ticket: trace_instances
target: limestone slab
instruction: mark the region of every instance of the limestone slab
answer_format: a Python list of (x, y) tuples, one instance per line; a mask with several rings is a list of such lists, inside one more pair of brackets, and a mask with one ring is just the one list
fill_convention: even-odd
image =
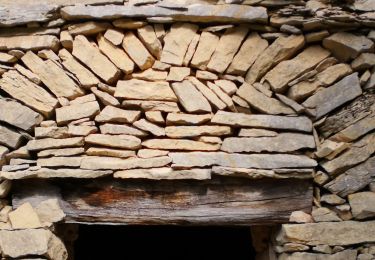
[(135, 35), (133, 32), (129, 31), (124, 34), (123, 43), (122, 41), (122, 46), (126, 52), (135, 63), (141, 70), (144, 70), (150, 68), (153, 64), (155, 60), (153, 57), (142, 43)]
[(114, 135), (119, 134), (131, 135), (139, 137), (143, 137), (148, 135), (148, 133), (142, 130), (137, 129), (137, 128), (125, 125), (111, 124), (110, 124), (107, 123), (100, 126), (100, 132), (104, 134), (110, 134)]
[(73, 44), (73, 50), (72, 54), (79, 60), (94, 72), (98, 76), (102, 79), (107, 83), (112, 83), (116, 81), (120, 75), (120, 70), (105, 56), (101, 53), (99, 49), (95, 47), (90, 43), (86, 37), (82, 35), (79, 35), (75, 37)]
[(43, 227), (42, 226), (42, 225), (39, 218), (37, 214), (33, 208), (30, 203), (25, 203), (21, 205), (16, 209), (8, 214), (13, 229), (26, 229), (30, 228), (30, 229)]
[(0, 126), (0, 144), (8, 147), (13, 149), (18, 148), (18, 147), (21, 143), (22, 139), (23, 139), (21, 134), (5, 126), (1, 125)]
[(80, 167), (81, 161), (83, 157), (77, 157), (71, 156), (73, 157), (57, 157), (43, 158), (39, 158), (37, 161), (37, 166), (44, 167), (57, 167), (61, 168), (66, 167)]
[(44, 157), (55, 156), (70, 156), (83, 154), (85, 150), (83, 149), (85, 148), (64, 148), (62, 149), (48, 149), (38, 152), (38, 158)]
[(141, 119), (133, 123), (133, 124), (135, 127), (147, 132), (149, 132), (156, 136), (165, 136), (165, 130), (164, 128), (159, 126), (144, 119)]
[(58, 139), (48, 138), (44, 139), (32, 140), (29, 141), (26, 147), (28, 151), (39, 151), (47, 149), (63, 148), (70, 147), (78, 147), (83, 146), (85, 140), (81, 137), (73, 137), (75, 138)]
[(202, 70), (206, 70), (211, 57), (214, 52), (219, 41), (219, 37), (216, 35), (210, 32), (202, 32), (200, 36), (198, 45), (194, 54), (191, 61), (191, 66)]
[(147, 25), (138, 29), (137, 28), (137, 32), (138, 36), (143, 43), (152, 55), (158, 59), (160, 59), (162, 49), (162, 45), (158, 38), (157, 38), (156, 34), (152, 25)]
[(212, 118), (211, 114), (195, 114), (175, 113), (168, 113), (166, 120), (167, 125), (199, 125), (203, 124), (207, 122)]
[(86, 169), (96, 170), (103, 169), (122, 170), (140, 168), (149, 168), (162, 167), (170, 163), (171, 159), (167, 156), (143, 159), (144, 158), (131, 158), (125, 159), (110, 157), (99, 157), (92, 156), (86, 157), (82, 160), (81, 168)]
[(117, 171), (114, 175), (115, 178), (128, 179), (142, 179), (163, 180), (186, 179), (202, 180), (211, 179), (211, 169), (200, 169), (178, 170), (174, 170), (171, 168), (164, 167), (166, 168), (139, 169), (134, 169), (121, 171)]
[(72, 36), (81, 35), (89, 36), (98, 34), (99, 33), (103, 32), (108, 29), (111, 25), (109, 23), (101, 22), (90, 21), (86, 22), (69, 25), (68, 27), (68, 31)]
[(86, 137), (85, 138), (85, 142), (89, 144), (91, 144), (105, 146), (116, 148), (120, 148), (133, 150), (139, 148), (141, 143), (140, 139), (136, 137), (128, 135), (114, 135), (96, 134), (92, 134)]
[(126, 158), (131, 157), (135, 157), (135, 151), (129, 150), (124, 150), (107, 148), (97, 147), (89, 147), (91, 148), (87, 149), (86, 154), (90, 156), (100, 156), (113, 157)]
[(229, 135), (232, 133), (231, 128), (227, 126), (208, 125), (204, 125), (202, 126), (167, 126), (165, 129), (166, 136), (170, 137), (171, 138), (187, 138), (206, 135), (207, 136), (218, 136)]
[(176, 102), (160, 101), (154, 101), (134, 100), (127, 100), (123, 101), (122, 106), (126, 108), (132, 108), (141, 109), (145, 111), (153, 111), (172, 112), (179, 112), (180, 110)]
[(95, 120), (96, 122), (105, 123), (111, 122), (118, 123), (132, 123), (139, 119), (141, 113), (140, 111), (132, 110), (126, 110), (111, 106), (107, 106), (96, 116)]
[(195, 88), (199, 90), (199, 92), (203, 94), (203, 95), (208, 101), (210, 103), (216, 108), (220, 110), (224, 109), (226, 108), (226, 104), (208, 87), (196, 78), (194, 77), (189, 77), (188, 79), (195, 87)]
[(25, 35), (21, 36), (0, 37), (0, 50), (4, 50), (6, 51), (14, 49), (18, 49), (26, 51), (33, 50), (31, 51), (36, 51), (44, 49), (51, 49), (56, 50), (59, 44), (59, 40), (56, 36), (50, 35)]
[(163, 156), (168, 155), (169, 151), (154, 149), (141, 149), (139, 150), (138, 151), (137, 156), (141, 158), (150, 158)]
[(66, 106), (59, 108), (56, 109), (56, 120), (57, 124), (62, 125), (74, 120), (90, 117), (92, 117), (99, 113), (100, 109), (99, 105), (96, 101), (92, 101), (86, 103), (70, 105), (71, 106)]
[(151, 149), (172, 150), (179, 150), (200, 151), (215, 151), (220, 149), (220, 144), (213, 144), (196, 141), (185, 139), (149, 139), (143, 142), (142, 141), (142, 146)]
[(354, 218), (359, 220), (366, 219), (370, 218), (375, 216), (375, 192), (371, 192), (367, 191), (369, 192), (361, 192), (352, 194), (348, 196), (348, 200), (351, 208), (351, 212), (352, 212)]

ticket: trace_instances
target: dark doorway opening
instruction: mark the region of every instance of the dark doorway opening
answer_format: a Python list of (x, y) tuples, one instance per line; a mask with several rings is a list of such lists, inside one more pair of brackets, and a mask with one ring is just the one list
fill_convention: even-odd
[(75, 260), (130, 260), (135, 259), (139, 260), (146, 259), (180, 260), (221, 259), (251, 260), (255, 259), (255, 252), (252, 246), (250, 227), (190, 227), (168, 226), (119, 226), (97, 225), (80, 225), (79, 230), (79, 236), (75, 243)]

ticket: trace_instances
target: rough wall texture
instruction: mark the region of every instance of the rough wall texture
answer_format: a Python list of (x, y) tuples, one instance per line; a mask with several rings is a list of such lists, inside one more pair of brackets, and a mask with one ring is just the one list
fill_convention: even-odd
[[(375, 173), (375, 136), (373, 130), (375, 126), (375, 56), (374, 52), (375, 2), (371, 0), (344, 1), (254, 0), (217, 2), (193, 1), (186, 2), (150, 1), (111, 1), (84, 1), (84, 5), (74, 6), (74, 1), (53, 0), (38, 4), (4, 2), (0, 9), (0, 81), (0, 152), (1, 172), (0, 197), (7, 198), (12, 180), (30, 178), (97, 178), (110, 175), (115, 178), (170, 179), (210, 179), (212, 175), (233, 176), (245, 178), (312, 178), (316, 188), (312, 213), (294, 212), (289, 219), (292, 224), (284, 224), (276, 234), (273, 247), (280, 259), (373, 259), (375, 254), (375, 189), (373, 181)], [(38, 255), (51, 259), (67, 259), (67, 253), (58, 238), (46, 228), (63, 219), (64, 215), (56, 201), (47, 201), (36, 208), (26, 203), (13, 211), (4, 199), (0, 217), (0, 250), (5, 257), (20, 257)], [(13, 248), (13, 240), (33, 240), (37, 244)]]

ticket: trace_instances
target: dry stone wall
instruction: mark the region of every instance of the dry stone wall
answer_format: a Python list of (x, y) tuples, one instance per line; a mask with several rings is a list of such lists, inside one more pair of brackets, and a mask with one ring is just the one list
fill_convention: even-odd
[[(151, 1), (111, 1), (84, 1), (84, 5), (74, 5), (74, 1), (54, 0), (45, 5), (25, 3), (26, 7), (5, 1), (0, 10), (0, 79), (0, 152), (1, 172), (0, 197), (7, 198), (13, 180), (33, 178), (98, 178), (106, 176), (121, 179), (185, 179), (206, 180), (215, 175), (245, 178), (313, 178), (315, 188), (313, 212), (294, 212), (289, 219), (292, 224), (281, 225), (272, 247), (281, 259), (375, 259), (375, 187), (373, 182), (375, 173), (375, 113), (375, 56), (374, 51), (375, 29), (375, 4), (371, 1), (269, 1), (183, 2)], [(29, 255), (39, 255), (51, 259), (67, 259), (67, 254), (60, 241), (48, 228), (65, 217), (55, 200), (34, 208), (26, 203), (14, 211), (4, 198), (0, 215), (0, 248), (3, 256), (17, 258)], [(43, 240), (35, 246), (12, 247), (12, 240), (31, 240), (35, 236)]]

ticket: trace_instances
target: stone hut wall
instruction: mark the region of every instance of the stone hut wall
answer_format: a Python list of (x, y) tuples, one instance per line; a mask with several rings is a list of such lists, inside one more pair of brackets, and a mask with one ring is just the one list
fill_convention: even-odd
[(173, 1), (160, 1), (86, 0), (77, 6), (75, 1), (50, 0), (40, 5), (23, 1), (1, 1), (0, 12), (0, 150), (1, 174), (0, 251), (4, 257), (17, 258), (38, 255), (47, 259), (68, 259), (68, 253), (62, 241), (70, 241), (53, 224), (64, 220), (64, 214), (57, 200), (47, 200), (36, 205), (31, 202), (12, 208), (10, 200), (12, 181), (23, 179), (114, 177), (120, 179), (185, 179), (206, 180), (218, 175), (242, 178), (288, 178), (311, 179), (314, 183), (314, 197), (311, 210), (291, 212), (289, 223), (280, 225), (272, 236), (270, 251), (258, 253), (266, 259), (375, 259), (375, 160), (374, 156), (375, 146), (375, 56), (374, 52), (375, 30), (375, 2), (371, 0), (341, 1), (315, 0)]

